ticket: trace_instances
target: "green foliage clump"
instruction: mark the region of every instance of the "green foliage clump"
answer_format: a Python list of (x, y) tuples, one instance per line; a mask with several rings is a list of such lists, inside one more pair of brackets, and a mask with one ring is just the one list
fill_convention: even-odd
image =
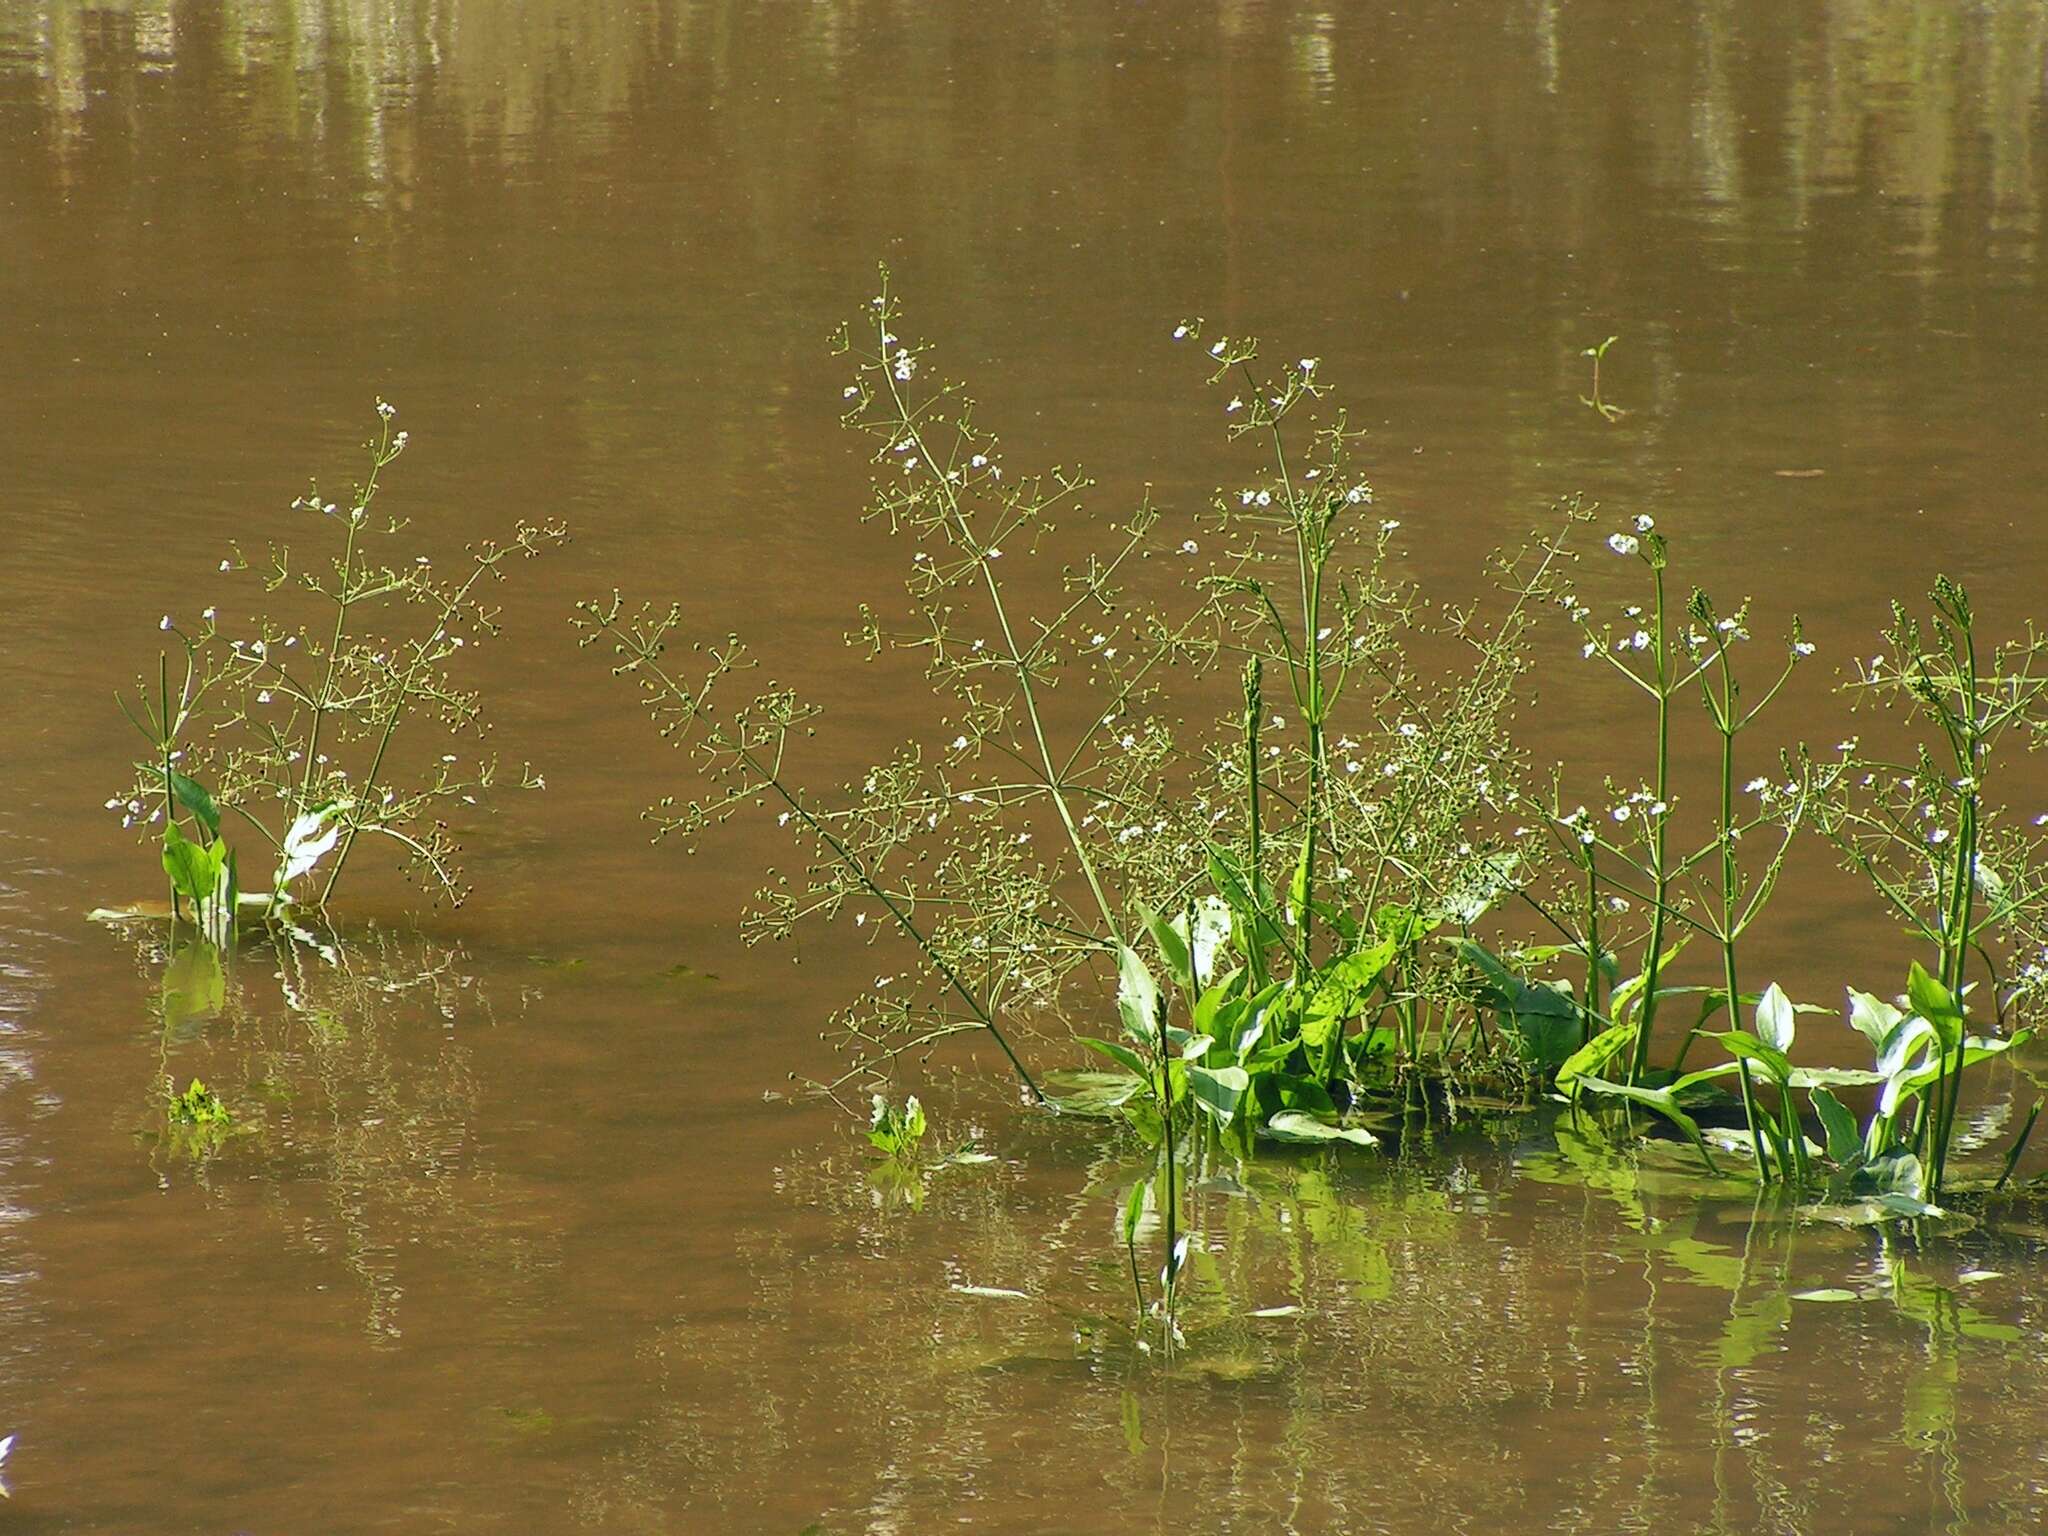
[[(437, 899), (461, 900), (463, 886), (448, 816), (453, 807), (474, 805), (499, 777), (495, 758), (430, 747), (410, 727), (431, 723), (448, 749), (486, 729), (479, 695), (455, 681), (452, 666), (471, 641), (498, 633), (498, 612), (487, 593), (515, 558), (529, 558), (564, 539), (560, 525), (519, 523), (509, 541), (473, 544), (449, 574), (425, 554), (387, 562), (373, 557), (373, 539), (401, 535), (407, 524), (372, 514), (383, 474), (407, 447), (408, 434), (393, 428), (394, 409), (381, 400), (365, 476), (341, 503), (323, 499), (316, 485), (292, 504), (293, 513), (335, 546), (323, 559), (302, 567), (286, 542), (272, 542), (253, 561), (238, 548), (219, 562), (220, 573), (253, 573), (275, 610), (232, 630), (212, 603), (186, 622), (165, 614), (159, 627), (177, 641), (176, 661), (160, 653), (156, 680), (126, 712), (151, 749), (126, 788), (106, 802), (128, 826), (161, 826), (174, 913), (185, 910), (214, 943), (225, 943), (240, 908), (324, 907), (361, 838), (386, 839)], [(224, 822), (255, 839), (270, 870), (256, 891), (243, 892), (240, 859), (226, 844)], [(525, 770), (521, 787), (540, 787), (541, 776)]]

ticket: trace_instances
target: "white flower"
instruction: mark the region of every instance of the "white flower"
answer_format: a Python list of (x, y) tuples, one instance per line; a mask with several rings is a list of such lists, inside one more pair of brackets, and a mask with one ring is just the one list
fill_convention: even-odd
[(1640, 651), (1648, 648), (1651, 642), (1651, 638), (1645, 630), (1637, 629), (1631, 637), (1631, 643), (1634, 649)]
[(952, 749), (957, 751), (966, 749), (969, 744), (968, 739), (965, 735), (960, 735), (955, 738), (952, 744)]
[(1648, 533), (1655, 527), (1654, 519), (1646, 514), (1640, 514), (1634, 518), (1634, 527), (1638, 533)]
[(1398, 529), (1402, 525), (1399, 519), (1383, 519), (1379, 525), (1381, 533), (1390, 533)]
[(992, 560), (1001, 558), (1002, 552), (1000, 548), (992, 546), (987, 553), (987, 559)]
[(970, 458), (970, 467), (975, 468), (981, 468), (986, 467), (989, 461), (985, 455), (977, 453)]
[(1239, 410), (1244, 406), (1241, 397), (1233, 397), (1226, 407), (1226, 413), (1233, 413)]
[(269, 704), (272, 700), (272, 696), (270, 691), (266, 689), (258, 692), (257, 699), (258, 704)]
[(1628, 806), (1622, 805), (1614, 808), (1611, 814), (1615, 822), (1626, 822), (1629, 818), (1631, 813)]
[(1184, 339), (1188, 334), (1189, 327), (1184, 322), (1175, 328), (1172, 334), (1173, 339), (1178, 340)]
[(1312, 374), (1318, 365), (1319, 359), (1315, 358), (1304, 358), (1299, 361), (1299, 367), (1304, 375)]
[(164, 615), (160, 620), (159, 627), (161, 631), (169, 631), (172, 627), (172, 622), (170, 616)]
[(218, 570), (224, 573), (230, 571), (231, 567), (231, 562), (224, 558), (219, 564)]
[(1184, 541), (1181, 547), (1181, 552), (1188, 554), (1195, 554), (1198, 550), (1198, 546), (1195, 540), (1191, 539)]
[(1639, 547), (1639, 541), (1631, 535), (1617, 533), (1609, 536), (1608, 541), (1609, 547), (1617, 553), (1626, 556), (1635, 554)]
[(859, 392), (858, 385), (849, 385), (844, 388), (842, 392), (842, 397), (849, 399), (856, 397)]
[(893, 372), (897, 380), (907, 382), (913, 377), (916, 369), (916, 361), (905, 349), (898, 349), (893, 362)]
[(1794, 643), (1792, 648), (1795, 654), (1802, 658), (1814, 654), (1816, 647), (1813, 643), (1802, 640)]
[(202, 618), (209, 622), (215, 621), (217, 610), (210, 606), (202, 611)]
[(1269, 505), (1271, 501), (1271, 495), (1269, 491), (1264, 490), (1260, 490), (1255, 497), (1256, 504), (1262, 507)]
[(1594, 655), (1597, 649), (1597, 642), (1588, 641), (1582, 648), (1582, 656), (1589, 659)]
[(1220, 338), (1217, 342), (1213, 343), (1209, 350), (1212, 357), (1221, 357), (1225, 349), (1225, 343)]
[(1769, 782), (1766, 778), (1759, 776), (1746, 783), (1744, 787), (1746, 792), (1755, 793), (1760, 793), (1769, 788)]

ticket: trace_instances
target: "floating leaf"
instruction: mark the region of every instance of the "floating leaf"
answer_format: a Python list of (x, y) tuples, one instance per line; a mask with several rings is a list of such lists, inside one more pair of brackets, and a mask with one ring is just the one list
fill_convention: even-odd
[(1120, 1072), (1084, 1071), (1059, 1071), (1047, 1075), (1048, 1101), (1058, 1112), (1093, 1118), (1116, 1118), (1125, 1105), (1140, 1095), (1145, 1086), (1143, 1079)]
[(1378, 1138), (1361, 1126), (1336, 1126), (1303, 1111), (1288, 1110), (1272, 1116), (1262, 1128), (1262, 1133), (1271, 1139), (1287, 1143), (1312, 1144), (1342, 1141), (1369, 1147), (1378, 1146)]
[(1792, 1300), (1799, 1301), (1821, 1303), (1832, 1303), (1853, 1302), (1859, 1299), (1856, 1292), (1840, 1288), (1823, 1288), (1792, 1293)]

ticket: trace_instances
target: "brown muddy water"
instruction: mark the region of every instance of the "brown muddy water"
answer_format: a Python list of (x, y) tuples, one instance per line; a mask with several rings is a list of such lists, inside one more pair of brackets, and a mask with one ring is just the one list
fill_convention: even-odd
[[(914, 314), (1023, 459), (1084, 464), (1102, 479), (1092, 505), (1193, 508), (1228, 474), (1214, 404), (1167, 335), (1189, 313), (1313, 356), (1365, 424), (1381, 503), (1404, 520), (1413, 574), (1453, 596), (1560, 494), (1656, 516), (1695, 575), (1777, 621), (1796, 607), (1821, 650), (1787, 728), (1838, 735), (1822, 670), (1871, 647), (1887, 601), (1951, 570), (2000, 632), (2047, 613), (2042, 258), (2048, 5), (1893, 0), (1385, 5), (301, 0), (0, 4), (0, 1434), (15, 1433), (0, 1531), (823, 1532), (2032, 1531), (2048, 1519), (2048, 1225), (1913, 1242), (1749, 1218), (1531, 1119), (1471, 1117), (1404, 1157), (1271, 1158), (1199, 1195), (1205, 1310), (1175, 1370), (1131, 1349), (1110, 1205), (1128, 1147), (1019, 1113), (991, 1062), (962, 1051), (913, 1076), (949, 1137), (974, 1129), (997, 1163), (942, 1173), (914, 1213), (875, 1187), (849, 1121), (784, 1093), (790, 1071), (822, 1071), (821, 1020), (886, 962), (850, 940), (746, 952), (733, 917), (779, 834), (743, 820), (692, 857), (649, 845), (636, 815), (676, 768), (564, 622), (569, 599), (611, 587), (682, 598), (703, 635), (738, 627), (829, 708), (814, 777), (841, 778), (929, 717), (841, 644), (860, 598), (895, 592), (898, 554), (855, 519), (866, 477), (824, 341), (889, 260)], [(440, 913), (372, 880), (350, 896), (347, 964), (274, 977), (273, 956), (243, 957), (218, 1004), (166, 1006), (161, 963), (83, 912), (154, 892), (153, 859), (102, 809), (133, 747), (112, 695), (154, 657), (158, 614), (251, 600), (214, 574), (227, 542), (285, 534), (307, 474), (343, 479), (380, 392), (414, 437), (386, 503), (444, 551), (539, 513), (567, 520), (577, 542), (508, 589), (508, 635), (477, 658), (505, 751), (547, 774), (468, 833), (473, 900)], [(1899, 969), (1869, 905), (1820, 864), (1794, 869), (1752, 963), (1808, 997)], [(1566, 654), (1524, 727), (1583, 776), (1642, 771), (1615, 693)], [(159, 1137), (163, 1074), (215, 1084), (252, 1129), (198, 1163)], [(1585, 348), (1607, 335), (1610, 425), (1585, 406)], [(2033, 1085), (2007, 1071), (1977, 1114), (1994, 1139)]]

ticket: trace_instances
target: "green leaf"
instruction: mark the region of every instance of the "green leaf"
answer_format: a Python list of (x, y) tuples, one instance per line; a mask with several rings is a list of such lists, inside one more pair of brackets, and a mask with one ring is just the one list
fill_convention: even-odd
[(1933, 1026), (1944, 1052), (1953, 1052), (1961, 1042), (1964, 1028), (1963, 1014), (1955, 998), (1946, 987), (1915, 961), (1910, 967), (1908, 997), (1917, 1014)]
[(1850, 1025), (1865, 1037), (1874, 1050), (1881, 1050), (1886, 1040), (1906, 1015), (1895, 1006), (1875, 996), (1852, 989), (1848, 989)]
[(1047, 1074), (1046, 1086), (1050, 1089), (1049, 1100), (1059, 1112), (1090, 1118), (1118, 1118), (1127, 1104), (1139, 1099), (1147, 1087), (1146, 1079), (1119, 1072), (1062, 1070)]
[(1809, 1097), (1824, 1129), (1827, 1157), (1839, 1166), (1848, 1167), (1860, 1160), (1863, 1146), (1863, 1138), (1852, 1113), (1834, 1094), (1824, 1087), (1814, 1087), (1809, 1092)]
[(1596, 1035), (1568, 1057), (1559, 1067), (1555, 1081), (1559, 1091), (1569, 1091), (1575, 1079), (1599, 1071), (1633, 1040), (1634, 1032), (1632, 1024), (1612, 1025)]
[[(1609, 1000), (1609, 1014), (1617, 1023), (1622, 1021), (1650, 978), (1647, 968), (1616, 986)], [(1667, 973), (1672, 963), (1690, 942), (1692, 935), (1688, 933), (1680, 936), (1662, 955), (1658, 969), (1660, 975)], [(1665, 989), (1659, 988), (1659, 997), (1665, 995)]]
[(1120, 1224), (1121, 1239), (1127, 1247), (1135, 1243), (1146, 1203), (1149, 1181), (1141, 1179), (1134, 1183), (1124, 1203)]
[(1883, 1075), (1870, 1069), (1827, 1067), (1813, 1067), (1793, 1066), (1786, 1085), (1796, 1089), (1809, 1089), (1821, 1087), (1854, 1087), (1871, 1086), (1885, 1081)]
[(1513, 974), (1505, 962), (1482, 945), (1468, 939), (1447, 937), (1445, 941), (1481, 976), (1479, 1003), (1495, 1012), (1504, 1028), (1514, 1035), (1525, 1059), (1541, 1069), (1561, 1065), (1580, 1045), (1580, 1010), (1575, 997), (1548, 986), (1534, 985)]
[(1341, 1141), (1369, 1147), (1378, 1145), (1378, 1138), (1362, 1127), (1340, 1127), (1302, 1111), (1284, 1111), (1271, 1117), (1262, 1128), (1261, 1133), (1271, 1139), (1287, 1143), (1311, 1144)]
[(1796, 1016), (1790, 1000), (1779, 985), (1775, 981), (1766, 987), (1757, 1004), (1754, 1016), (1758, 1038), (1779, 1053), (1789, 1053), (1794, 1041)]
[(220, 830), (220, 811), (210, 793), (197, 781), (173, 769), (168, 774), (172, 795), (178, 806), (193, 816), (204, 829), (209, 840), (217, 838)]
[(1732, 1030), (1709, 1035), (1721, 1042), (1734, 1057), (1754, 1061), (1763, 1067), (1775, 1084), (1781, 1087), (1787, 1086), (1793, 1069), (1791, 1063), (1782, 1051), (1768, 1044), (1746, 1031)]
[(1141, 957), (1127, 945), (1119, 944), (1119, 980), (1117, 1003), (1126, 1031), (1141, 1043), (1151, 1045), (1159, 1039), (1164, 1019), (1164, 1008), (1158, 987)]
[(1578, 1079), (1582, 1089), (1644, 1104), (1664, 1117), (1685, 1136), (1699, 1152), (1709, 1171), (1718, 1174), (1719, 1170), (1714, 1163), (1697, 1123), (1679, 1104), (1669, 1089), (1654, 1089), (1613, 1082), (1598, 1077), (1586, 1076)]
[[(1524, 946), (1517, 951), (1525, 961), (1543, 964), (1567, 958), (1583, 964), (1588, 954), (1588, 945), (1582, 941), (1561, 944), (1543, 944)], [(1596, 959), (1598, 973), (1611, 984), (1618, 979), (1619, 969), (1616, 955), (1613, 951), (1601, 948)]]
[(1895, 1151), (1870, 1161), (1858, 1175), (1857, 1185), (1880, 1195), (1889, 1194), (1902, 1195), (1917, 1201), (1925, 1196), (1925, 1173), (1918, 1157), (1908, 1151)]
[(1185, 1067), (1189, 1090), (1197, 1103), (1223, 1126), (1230, 1125), (1251, 1082), (1244, 1068), (1234, 1066), (1214, 1069), (1191, 1063)]
[(1229, 938), (1231, 929), (1231, 914), (1229, 904), (1217, 895), (1205, 895), (1195, 903), (1189, 943), (1192, 967), (1198, 984), (1207, 986), (1214, 972), (1215, 958)]
[(1076, 1036), (1077, 1043), (1121, 1065), (1142, 1080), (1148, 1079), (1148, 1066), (1138, 1054), (1125, 1046), (1093, 1037)]
[(1374, 912), (1374, 927), (1382, 938), (1391, 941), (1398, 949), (1407, 948), (1418, 943), (1432, 931), (1435, 924), (1425, 919), (1411, 906), (1389, 903), (1380, 905)]
[(1179, 924), (1162, 919), (1155, 911), (1141, 904), (1137, 909), (1159, 952), (1169, 976), (1184, 990), (1192, 994), (1195, 988), (1194, 974), (1189, 947), (1185, 933)]
[(176, 891), (196, 906), (211, 897), (216, 875), (215, 867), (206, 848), (185, 838), (174, 823), (166, 823), (161, 862)]

